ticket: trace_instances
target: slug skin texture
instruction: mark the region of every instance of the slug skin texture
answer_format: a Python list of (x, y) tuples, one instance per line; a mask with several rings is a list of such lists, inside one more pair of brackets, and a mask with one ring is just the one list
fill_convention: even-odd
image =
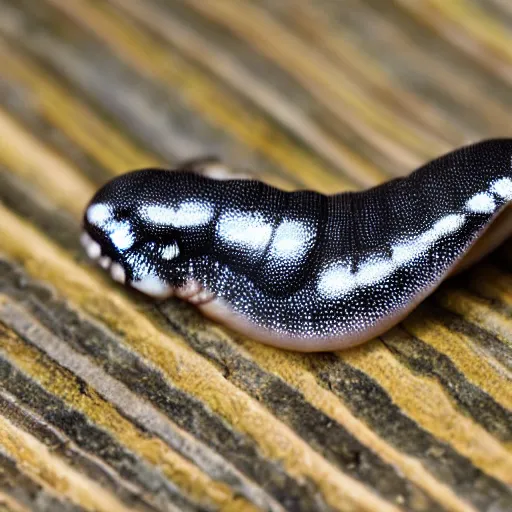
[(278, 347), (302, 351), (337, 350), (363, 342), (391, 328), (437, 288), (445, 278), (466, 268), (496, 247), (512, 233), (512, 139), (494, 139), (464, 147), (428, 163), (405, 178), (396, 179), (369, 190), (326, 196), (313, 191), (286, 192), (255, 180), (209, 178), (192, 164), (177, 170), (144, 169), (115, 178), (97, 192), (85, 210), (82, 242), (89, 256), (110, 272), (114, 279), (160, 300), (174, 295), (194, 304), (207, 316), (253, 338)]

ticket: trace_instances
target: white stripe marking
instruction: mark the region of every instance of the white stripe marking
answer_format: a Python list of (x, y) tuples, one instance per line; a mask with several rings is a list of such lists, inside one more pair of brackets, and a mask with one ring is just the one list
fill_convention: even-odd
[(141, 215), (156, 224), (163, 225), (171, 225), (175, 227), (191, 227), (204, 225), (210, 221), (213, 216), (214, 211), (211, 205), (197, 201), (191, 201), (180, 204), (177, 208), (173, 208), (159, 205), (146, 206), (141, 209)]
[(409, 242), (392, 246), (392, 260), (380, 259), (370, 260), (362, 264), (357, 272), (351, 273), (349, 265), (345, 262), (335, 262), (328, 266), (326, 270), (322, 272), (317, 283), (317, 287), (321, 295), (328, 299), (335, 299), (355, 290), (359, 287), (378, 283), (389, 276), (395, 269), (419, 257), (433, 244), (444, 236), (454, 232), (461, 227), (466, 219), (465, 215), (455, 214), (449, 214), (438, 221), (427, 231)]

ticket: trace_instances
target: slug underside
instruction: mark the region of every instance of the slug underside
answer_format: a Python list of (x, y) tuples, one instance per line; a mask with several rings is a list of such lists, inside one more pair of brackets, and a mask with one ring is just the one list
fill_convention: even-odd
[(161, 299), (173, 294), (197, 304), (204, 314), (258, 340), (289, 349), (308, 351), (341, 349), (367, 340), (392, 327), (429, 294), (450, 274), (462, 270), (502, 242), (512, 231), (511, 203), (512, 197), (512, 140), (489, 140), (459, 149), (420, 168), (410, 175), (363, 192), (325, 196), (312, 191), (284, 192), (257, 181), (241, 180), (216, 181), (189, 171), (140, 170), (112, 180), (95, 195), (84, 215), (84, 243), (89, 254), (112, 272), (114, 278)]

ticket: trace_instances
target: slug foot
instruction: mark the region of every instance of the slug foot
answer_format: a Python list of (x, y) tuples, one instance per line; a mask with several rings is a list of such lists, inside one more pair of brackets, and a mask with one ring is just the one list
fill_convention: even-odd
[(175, 295), (179, 298), (187, 301), (195, 305), (202, 305), (207, 303), (214, 299), (215, 295), (203, 287), (198, 281), (194, 280), (189, 280), (186, 284), (182, 286), (175, 289)]

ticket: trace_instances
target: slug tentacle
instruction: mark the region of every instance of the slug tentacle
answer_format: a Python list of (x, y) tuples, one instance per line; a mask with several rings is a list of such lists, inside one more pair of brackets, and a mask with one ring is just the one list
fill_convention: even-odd
[(197, 305), (203, 313), (252, 337), (277, 346), (306, 351), (337, 349), (360, 343), (389, 329), (435, 289), (446, 277), (479, 259), (512, 233), (512, 139), (498, 139), (467, 146), (435, 160), (409, 175), (366, 191), (327, 196), (311, 191), (284, 192), (258, 181), (214, 179), (202, 175), (208, 166), (222, 167), (217, 161), (195, 161), (176, 171), (151, 169), (132, 172), (112, 180), (95, 195), (85, 213), (83, 242), (90, 257), (112, 272), (113, 278), (160, 299), (174, 294)]

